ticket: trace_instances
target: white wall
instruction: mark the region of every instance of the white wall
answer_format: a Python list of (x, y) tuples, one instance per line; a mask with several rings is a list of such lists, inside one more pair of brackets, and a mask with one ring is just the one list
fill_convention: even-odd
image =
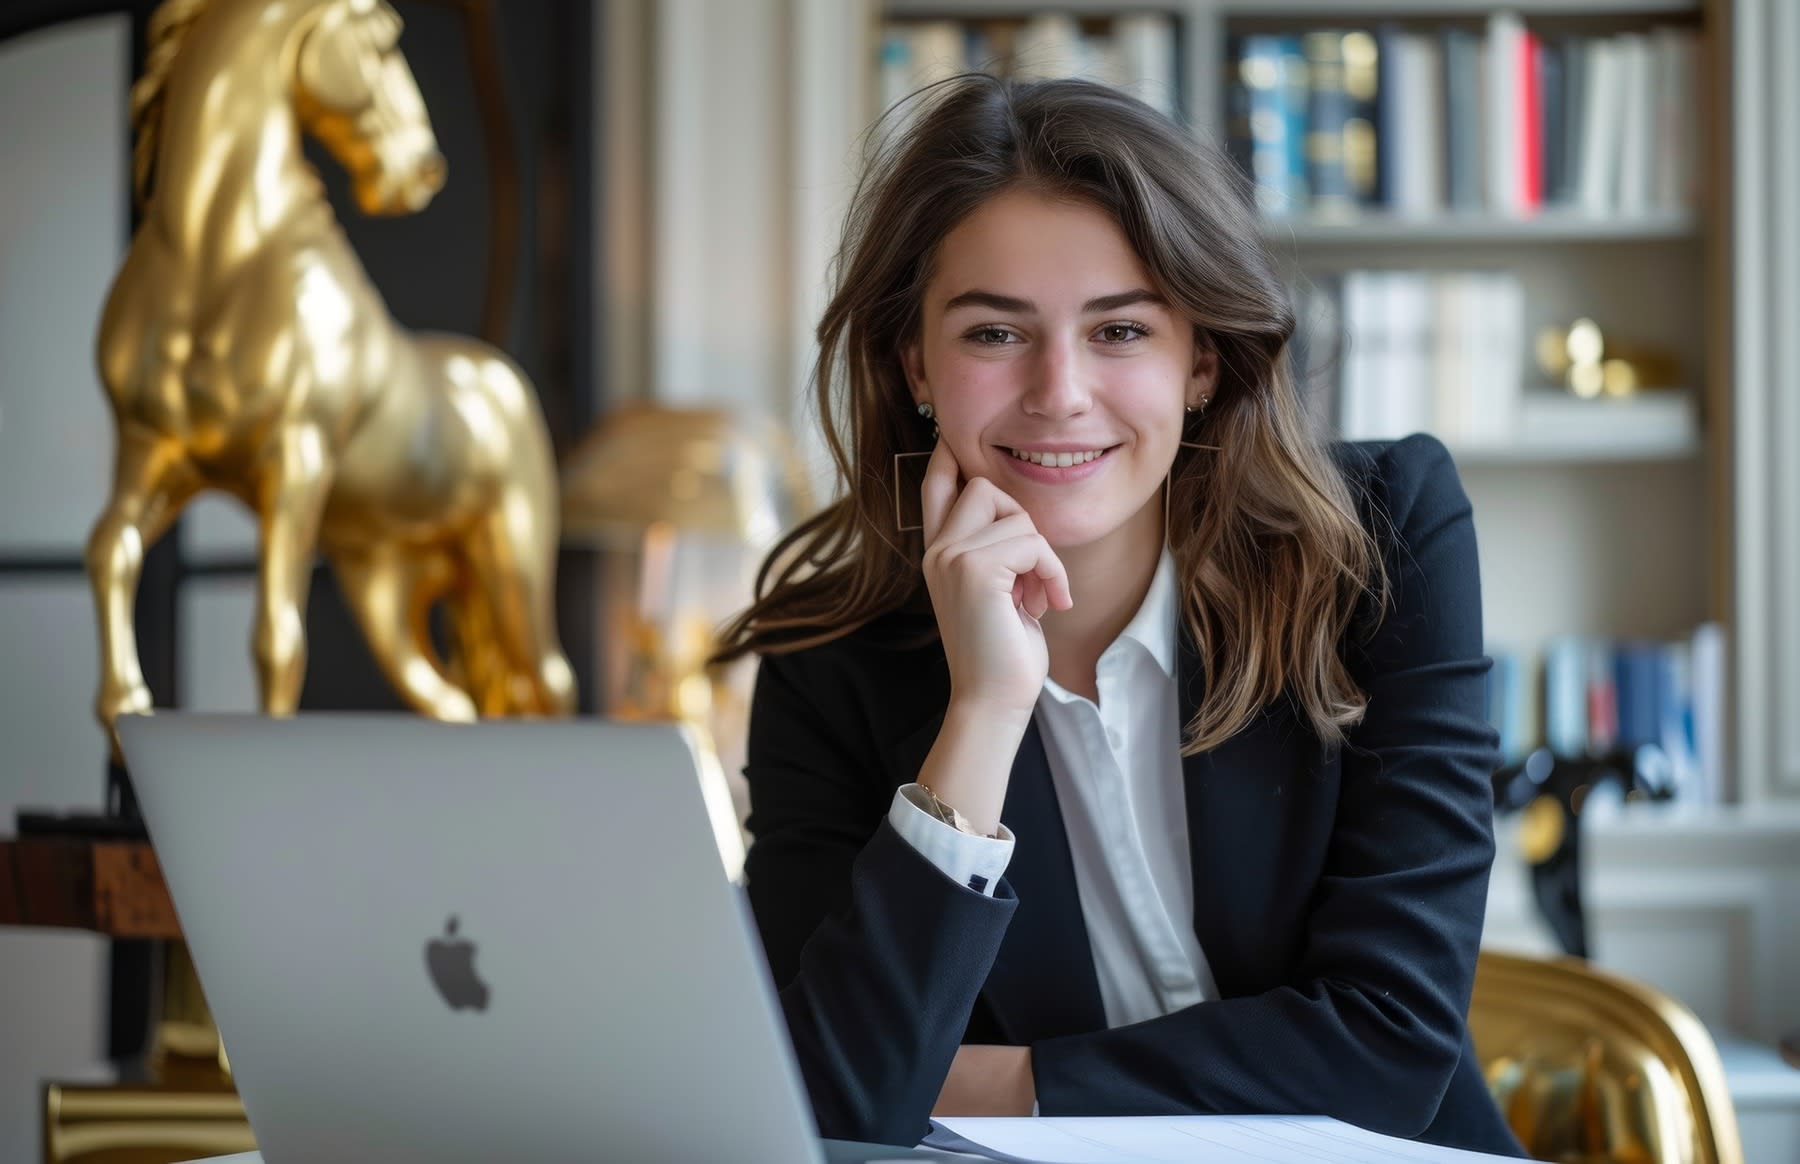
[[(130, 36), (124, 17), (109, 16), (38, 33), (0, 47), (0, 213), (0, 550), (77, 558), (108, 484), (110, 425), (91, 356), (99, 309), (123, 248), (127, 183), (125, 63)], [(92, 606), (80, 575), (46, 575), (0, 580), (0, 830), (10, 832), (16, 806), (97, 807), (103, 798), (105, 746), (91, 715), (97, 664)], [(0, 1159), (24, 1161), (38, 1157), (40, 1081), (91, 1078), (104, 1053), (105, 953), (101, 939), (77, 932), (0, 930)]]
[[(626, 86), (608, 89), (610, 124), (649, 127), (609, 141), (606, 170), (627, 180), (608, 183), (618, 255), (608, 272), (608, 330), (621, 354), (632, 355), (639, 326), (649, 335), (641, 362), (613, 361), (617, 394), (681, 405), (721, 405), (766, 413), (789, 425), (822, 484), (824, 462), (806, 384), (816, 355), (811, 334), (825, 301), (825, 273), (856, 171), (855, 136), (861, 129), (860, 58), (868, 49), (865, 5), (837, 0), (735, 0), (729, 5), (700, 0), (617, 0), (609, 5), (606, 69)], [(635, 191), (628, 176), (636, 171), (650, 175)], [(637, 89), (641, 59), (652, 63)]]

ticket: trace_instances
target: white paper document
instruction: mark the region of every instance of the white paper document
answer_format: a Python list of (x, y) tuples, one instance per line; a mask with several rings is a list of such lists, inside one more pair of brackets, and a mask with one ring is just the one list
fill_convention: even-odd
[(959, 1143), (934, 1131), (924, 1146), (982, 1153), (993, 1159), (1034, 1164), (1174, 1164), (1209, 1164), (1214, 1161), (1250, 1164), (1428, 1164), (1502, 1160), (1507, 1158), (1381, 1135), (1326, 1117), (1264, 1116), (1183, 1116), (1175, 1117), (1133, 1117), (937, 1118), (934, 1123), (961, 1139)]

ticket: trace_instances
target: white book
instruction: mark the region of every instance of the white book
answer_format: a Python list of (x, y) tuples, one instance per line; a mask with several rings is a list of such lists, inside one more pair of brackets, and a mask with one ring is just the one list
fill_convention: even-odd
[(1524, 33), (1523, 24), (1517, 13), (1502, 11), (1493, 13), (1488, 19), (1484, 66), (1485, 70), (1486, 177), (1489, 209), (1496, 214), (1515, 217), (1525, 210), (1520, 195), (1522, 179), (1519, 73), (1517, 62)]
[(1408, 215), (1429, 216), (1442, 212), (1446, 201), (1444, 187), (1445, 165), (1444, 111), (1445, 101), (1440, 40), (1433, 34), (1406, 33), (1396, 38), (1395, 44), (1400, 54), (1399, 66), (1394, 72), (1400, 84), (1399, 105), (1401, 134), (1398, 208)]
[(1616, 205), (1618, 184), (1620, 137), (1619, 130), (1623, 101), (1623, 82), (1621, 53), (1616, 38), (1596, 38), (1588, 43), (1589, 57), (1581, 103), (1582, 115), (1581, 134), (1582, 152), (1576, 202), (1584, 213), (1596, 217), (1608, 216)]
[(1696, 204), (1694, 176), (1698, 172), (1696, 46), (1692, 32), (1662, 25), (1653, 31), (1651, 39), (1655, 78), (1653, 131), (1654, 175), (1652, 205), (1666, 211), (1692, 210)]
[(1479, 354), (1472, 442), (1501, 445), (1514, 439), (1517, 429), (1517, 415), (1524, 370), (1524, 295), (1518, 278), (1508, 272), (1488, 271), (1473, 275), (1479, 306), (1473, 313), (1477, 335), (1474, 344)]
[(1492, 409), (1492, 362), (1486, 347), (1486, 319), (1491, 309), (1485, 280), (1479, 272), (1462, 272), (1457, 276), (1461, 286), (1462, 324), (1457, 338), (1463, 378), (1462, 393), (1466, 402), (1465, 439), (1473, 443), (1492, 439), (1488, 415)]
[(911, 50), (911, 66), (912, 86), (916, 89), (951, 77), (965, 70), (965, 40), (963, 26), (957, 21), (941, 20), (916, 23), (907, 28)]
[(1122, 85), (1135, 96), (1160, 112), (1171, 117), (1176, 114), (1175, 34), (1173, 18), (1166, 14), (1134, 14), (1119, 17), (1113, 24), (1113, 37), (1117, 50)]
[(1380, 419), (1376, 412), (1378, 384), (1385, 369), (1385, 276), (1381, 271), (1351, 270), (1343, 278), (1342, 309), (1346, 346), (1340, 415), (1341, 434), (1345, 440), (1371, 440), (1377, 435)]
[[(1658, 661), (1657, 687), (1658, 741), (1670, 765), (1671, 777), (1677, 800), (1689, 803), (1705, 803), (1707, 795), (1701, 781), (1698, 759), (1694, 750), (1688, 714), (1693, 706), (1692, 647), (1689, 641), (1664, 642)], [(1666, 678), (1660, 671), (1664, 666), (1668, 672)]]
[(1030, 18), (1020, 30), (1014, 42), (1014, 75), (1025, 80), (1080, 76), (1088, 62), (1085, 58), (1081, 30), (1075, 18), (1065, 13), (1041, 13)]
[(1434, 303), (1431, 384), (1433, 403), (1432, 431), (1448, 444), (1466, 443), (1472, 435), (1471, 393), (1464, 361), (1464, 338), (1470, 324), (1466, 307), (1466, 278), (1461, 272), (1446, 272), (1436, 276), (1432, 283)]
[(1387, 395), (1388, 409), (1383, 437), (1398, 438), (1417, 432), (1430, 432), (1433, 427), (1433, 394), (1431, 380), (1433, 341), (1434, 298), (1429, 274), (1419, 271), (1391, 272), (1388, 300), (1391, 385)]
[(1724, 772), (1724, 695), (1727, 679), (1727, 644), (1723, 627), (1716, 623), (1705, 623), (1695, 629), (1690, 640), (1690, 658), (1693, 695), (1693, 732), (1699, 777), (1696, 798), (1702, 803), (1720, 803), (1725, 793)]
[(1619, 164), (1617, 209), (1622, 215), (1641, 216), (1650, 209), (1654, 176), (1651, 133), (1654, 110), (1654, 83), (1651, 45), (1648, 37), (1639, 33), (1627, 33), (1619, 38), (1622, 64), (1622, 115), (1619, 124)]

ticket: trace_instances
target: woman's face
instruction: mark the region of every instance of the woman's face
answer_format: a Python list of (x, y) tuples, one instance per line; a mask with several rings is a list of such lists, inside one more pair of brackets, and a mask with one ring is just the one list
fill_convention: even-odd
[(1108, 213), (1086, 202), (1054, 201), (1020, 189), (996, 195), (958, 224), (942, 241), (924, 298), (920, 337), (903, 354), (914, 401), (928, 403), (966, 478), (987, 477), (1022, 504), (1052, 547), (1070, 548), (1094, 543), (1138, 520), (1160, 523), (1160, 489), (1177, 451), (1185, 409), (1211, 393), (1217, 361), (1195, 343), (1193, 325), (1164, 302), (1120, 227)]

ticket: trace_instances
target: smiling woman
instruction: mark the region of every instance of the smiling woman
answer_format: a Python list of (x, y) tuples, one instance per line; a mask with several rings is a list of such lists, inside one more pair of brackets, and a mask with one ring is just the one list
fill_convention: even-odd
[[(912, 1143), (936, 1114), (1320, 1112), (1385, 1132), (1510, 1154), (1519, 1151), (1487, 1093), (1465, 1026), (1493, 848), (1480, 601), (1470, 509), (1443, 446), (1422, 435), (1391, 444), (1322, 446), (1309, 433), (1285, 361), (1294, 315), (1259, 236), (1246, 182), (1219, 151), (1118, 90), (1079, 81), (1012, 82), (968, 75), (929, 89), (912, 127), (880, 148), (854, 198), (836, 268), (841, 280), (819, 326), (818, 401), (843, 496), (790, 534), (764, 566), (756, 602), (727, 629), (720, 658), (762, 655), (749, 732), (749, 892), (816, 1113), (828, 1136)], [(918, 528), (898, 523), (893, 490), (906, 455), (927, 456)]]

